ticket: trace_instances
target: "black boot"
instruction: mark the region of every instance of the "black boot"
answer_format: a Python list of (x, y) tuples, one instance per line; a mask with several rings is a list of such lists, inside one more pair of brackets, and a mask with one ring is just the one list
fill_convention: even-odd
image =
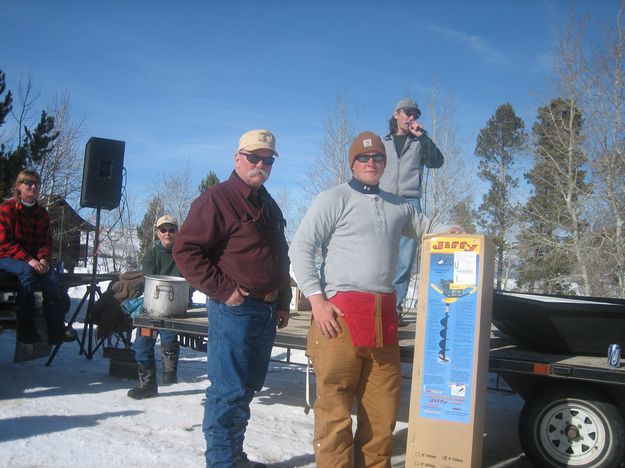
[(63, 342), (72, 342), (78, 340), (78, 334), (73, 328), (69, 328), (63, 323), (63, 327), (56, 326), (53, 328), (49, 328), (48, 335), (48, 343), (51, 345), (57, 345)]
[(37, 330), (36, 325), (34, 319), (25, 319), (27, 320), (18, 321), (17, 334), (17, 340), (22, 343), (27, 344), (33, 344), (41, 342), (41, 337)]
[(139, 382), (137, 386), (129, 390), (127, 394), (130, 397), (134, 399), (143, 399), (155, 397), (159, 394), (158, 393), (156, 378), (156, 368), (154, 364), (152, 366), (148, 367), (138, 363), (137, 368), (138, 368)]
[(162, 384), (167, 385), (177, 383), (177, 368), (180, 351), (180, 347), (178, 342), (169, 343), (161, 344), (161, 351), (163, 366), (163, 371)]
[(37, 326), (35, 320), (35, 312), (36, 308), (34, 296), (22, 296), (18, 295), (17, 300), (18, 311), (17, 312), (17, 340), (25, 344), (33, 344), (41, 341), (41, 337), (37, 329)]
[(64, 333), (64, 338), (62, 339), (66, 342), (72, 342), (77, 340), (78, 339), (78, 335), (76, 331), (72, 328), (66, 326)]
[(61, 300), (56, 298), (52, 299), (48, 299), (44, 298), (43, 305), (43, 310), (47, 325), (48, 335), (48, 343), (51, 345), (56, 345), (62, 343), (65, 339), (66, 326), (63, 319), (64, 316), (62, 312)]
[(267, 468), (267, 465), (262, 463), (249, 460), (245, 452), (240, 452), (235, 458), (234, 463), (235, 461), (234, 468)]

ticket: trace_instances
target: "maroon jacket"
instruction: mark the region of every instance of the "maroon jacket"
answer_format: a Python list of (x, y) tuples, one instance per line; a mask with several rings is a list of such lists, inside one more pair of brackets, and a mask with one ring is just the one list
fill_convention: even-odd
[(219, 302), (225, 302), (239, 285), (260, 297), (274, 290), (279, 290), (278, 309), (289, 310), (291, 295), (288, 250), (288, 246), (284, 235), (285, 221), (280, 209), (264, 187), (254, 190), (248, 186), (233, 172), (229, 180), (210, 188), (193, 202), (187, 218), (181, 228), (173, 248), (174, 259), (183, 276), (193, 287)]
[(0, 205), (0, 258), (10, 258), (27, 262), (34, 258), (38, 260), (45, 259), (50, 263), (53, 250), (53, 243), (50, 228), (50, 219), (47, 210), (37, 203), (30, 210), (15, 199), (9, 199)]

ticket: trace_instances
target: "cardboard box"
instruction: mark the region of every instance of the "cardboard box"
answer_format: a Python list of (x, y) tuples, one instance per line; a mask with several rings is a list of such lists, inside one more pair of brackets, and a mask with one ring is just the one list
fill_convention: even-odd
[(422, 243), (414, 359), (406, 459), (406, 467), (436, 467), (440, 468), (481, 467), (487, 391), (488, 366), (494, 268), (494, 244), (484, 236), (465, 234), (461, 235), (427, 235)]

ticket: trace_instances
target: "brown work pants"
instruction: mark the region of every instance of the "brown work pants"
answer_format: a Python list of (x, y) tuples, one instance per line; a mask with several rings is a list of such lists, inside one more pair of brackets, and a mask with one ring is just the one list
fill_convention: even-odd
[[(329, 339), (323, 337), (314, 320), (309, 331), (307, 353), (312, 360), (315, 372), (317, 394), (314, 406), (314, 446), (316, 465), (321, 468), (376, 467), (391, 467), (392, 437), (401, 396), (401, 372), (398, 345), (375, 348), (353, 347), (347, 325), (339, 318), (343, 331), (337, 338)], [(351, 413), (355, 396), (357, 403), (357, 429), (353, 438)]]

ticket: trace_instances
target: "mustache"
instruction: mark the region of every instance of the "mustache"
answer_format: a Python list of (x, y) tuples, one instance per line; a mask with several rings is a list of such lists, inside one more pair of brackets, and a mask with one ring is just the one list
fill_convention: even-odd
[(251, 177), (255, 176), (259, 174), (261, 174), (266, 180), (269, 176), (269, 174), (264, 170), (260, 168), (255, 168), (250, 171), (249, 170), (248, 176)]

